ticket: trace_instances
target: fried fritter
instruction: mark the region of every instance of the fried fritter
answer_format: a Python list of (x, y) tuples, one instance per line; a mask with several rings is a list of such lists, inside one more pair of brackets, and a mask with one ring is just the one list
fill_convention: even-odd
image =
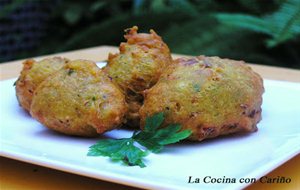
[(110, 54), (108, 60), (108, 65), (104, 69), (108, 76), (122, 89), (125, 94), (129, 109), (127, 116), (128, 123), (132, 126), (139, 126), (139, 114), (138, 112), (143, 102), (142, 92), (146, 89), (148, 89), (154, 85), (158, 80), (165, 67), (172, 63), (172, 60), (168, 46), (162, 41), (161, 37), (156, 34), (153, 30), (150, 30), (150, 34), (142, 33), (137, 33), (138, 27), (135, 26), (126, 30), (125, 29), (126, 35), (124, 36), (128, 43), (120, 43), (120, 53), (114, 54)]
[(30, 112), (32, 116), (44, 125), (49, 128), (59, 132), (71, 135), (86, 136), (94, 136), (98, 133), (100, 134), (115, 128), (122, 123), (125, 114), (127, 110), (124, 96), (120, 89), (111, 82), (96, 65), (94, 62), (85, 60), (75, 60), (65, 64), (64, 67), (43, 81), (35, 91), (31, 106)]
[(261, 120), (261, 113), (262, 95), (264, 91), (262, 78), (242, 61), (237, 61), (215, 57), (208, 57), (201, 56), (193, 58), (181, 58), (176, 60), (175, 63), (167, 68), (159, 80), (157, 84), (145, 92), (145, 97), (144, 104), (140, 110), (141, 122), (141, 126), (143, 126), (146, 118), (158, 112), (165, 112), (165, 121), (163, 126), (174, 123), (182, 124), (183, 129), (189, 129), (193, 132), (189, 139), (200, 141), (204, 139), (239, 132), (252, 132), (257, 130), (256, 124)]
[(54, 58), (47, 58), (40, 61), (36, 61), (31, 59), (23, 62), (23, 68), (20, 76), (16, 82), (16, 95), (19, 103), (25, 110), (29, 111), (32, 100), (33, 93), (40, 83), (53, 73), (57, 71), (63, 67), (64, 63), (68, 62), (68, 60), (64, 58), (56, 57), (52, 57)]

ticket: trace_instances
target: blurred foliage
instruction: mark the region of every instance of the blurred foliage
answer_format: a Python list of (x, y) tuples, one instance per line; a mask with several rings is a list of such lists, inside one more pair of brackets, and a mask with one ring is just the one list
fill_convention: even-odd
[(48, 33), (37, 50), (29, 52), (21, 53), (16, 58), (26, 57), (100, 45), (113, 45), (118, 46), (123, 39), (123, 30), (137, 24), (142, 32), (147, 32), (152, 28), (160, 35), (169, 46), (172, 52), (193, 55), (215, 55), (235, 59), (242, 59), (248, 62), (296, 68), (300, 68), (300, 57), (299, 53), (300, 45), (300, 0), (150, 0), (137, 0), (131, 1), (121, 0), (93, 0), (89, 1), (69, 0), (60, 0), (57, 4), (49, 22)]
[(0, 12), (0, 18), (6, 17), (8, 15), (20, 6), (21, 6), (25, 3), (27, 2), (24, 0), (17, 0), (19, 1), (14, 1), (10, 4), (2, 8)]
[(223, 23), (241, 28), (245, 28), (250, 30), (267, 34), (273, 38), (267, 40), (267, 47), (274, 47), (289, 40), (294, 38), (300, 34), (300, 0), (288, 0), (281, 5), (279, 10), (269, 15), (263, 17), (259, 17), (245, 14), (217, 14), (217, 19)]

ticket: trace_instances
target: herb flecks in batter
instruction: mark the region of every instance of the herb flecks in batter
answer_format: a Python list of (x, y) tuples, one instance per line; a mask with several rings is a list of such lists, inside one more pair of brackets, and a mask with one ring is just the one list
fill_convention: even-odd
[(199, 84), (194, 84), (193, 87), (195, 92), (200, 92), (201, 88)]
[[(181, 126), (177, 124), (173, 124), (168, 126), (169, 127), (158, 129), (164, 120), (164, 115), (162, 112), (154, 115), (146, 119), (146, 123), (143, 131), (138, 131), (134, 132), (131, 138), (113, 139), (107, 139), (98, 141), (96, 144), (91, 146), (87, 155), (90, 156), (103, 156), (110, 157), (114, 161), (120, 161), (129, 166), (139, 166), (142, 168), (147, 166), (143, 163), (143, 158), (148, 155), (149, 151), (154, 153), (158, 153), (163, 149), (164, 145), (175, 143), (188, 137), (192, 134), (190, 130), (180, 130)], [(137, 143), (144, 147), (137, 146)]]
[(68, 72), (69, 77), (71, 74), (75, 72), (73, 69), (69, 69)]

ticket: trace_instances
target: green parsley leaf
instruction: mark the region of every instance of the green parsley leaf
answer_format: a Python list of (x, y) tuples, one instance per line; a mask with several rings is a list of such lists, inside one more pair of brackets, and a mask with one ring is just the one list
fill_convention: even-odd
[(172, 124), (165, 128), (162, 128), (156, 131), (141, 131), (135, 134), (134, 134), (132, 138), (134, 139), (140, 144), (145, 147), (149, 150), (155, 153), (156, 153), (160, 152), (163, 148), (164, 145), (175, 143), (188, 137), (192, 134), (190, 130), (184, 130), (180, 132), (179, 131), (182, 127), (178, 124)]
[(146, 156), (149, 153), (146, 151), (144, 151), (135, 146), (134, 143), (133, 139), (129, 138), (124, 138), (122, 139), (107, 139), (98, 141), (96, 144), (91, 146), (87, 155), (90, 156), (103, 156), (110, 157), (112, 160), (117, 161), (121, 161), (127, 165), (132, 166), (133, 166), (137, 165), (141, 167), (145, 167), (145, 165), (142, 160), (142, 158)]
[(151, 117), (147, 117), (146, 120), (145, 128), (144, 129), (145, 131), (149, 131), (150, 133), (150, 131), (154, 132), (162, 123), (164, 120), (164, 116), (163, 112), (158, 112), (160, 113), (155, 114)]
[[(181, 126), (178, 124), (172, 124), (164, 128), (159, 128), (164, 120), (164, 114), (161, 112), (150, 117), (146, 118), (146, 123), (143, 131), (138, 131), (134, 132), (131, 138), (113, 139), (107, 139), (98, 141), (96, 144), (91, 146), (88, 152), (87, 156), (103, 156), (110, 157), (114, 161), (120, 161), (129, 166), (139, 166), (142, 168), (147, 166), (143, 163), (143, 158), (148, 155), (148, 150), (152, 152), (157, 153), (161, 151), (165, 145), (175, 143), (186, 138), (190, 136), (192, 132), (189, 130), (181, 130)], [(143, 150), (139, 147), (136, 146), (137, 143), (141, 145), (147, 149), (147, 150)]]

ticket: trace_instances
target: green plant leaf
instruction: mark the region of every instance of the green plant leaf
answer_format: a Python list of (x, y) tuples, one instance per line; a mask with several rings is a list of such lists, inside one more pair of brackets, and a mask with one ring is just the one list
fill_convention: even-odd
[[(163, 148), (163, 144), (164, 145), (175, 143), (186, 138), (191, 135), (191, 131), (190, 130), (186, 130), (180, 131), (181, 127), (179, 124), (172, 124), (168, 126), (157, 130), (157, 127), (154, 125), (148, 126), (148, 130), (141, 131), (135, 134), (134, 134), (132, 138), (138, 142), (140, 144), (145, 147), (149, 150), (155, 153), (156, 153), (160, 152)], [(158, 118), (156, 118), (152, 120), (156, 120)], [(154, 128), (149, 128), (152, 126)], [(149, 118), (150, 120), (153, 118)], [(156, 117), (158, 117), (157, 114)]]
[(162, 123), (164, 119), (163, 113), (158, 113), (147, 118), (146, 126), (147, 130), (142, 131), (134, 132), (131, 138), (113, 139), (107, 139), (98, 141), (96, 144), (91, 146), (88, 152), (87, 156), (105, 156), (110, 158), (115, 161), (120, 161), (129, 166), (136, 166), (145, 167), (143, 160), (144, 157), (148, 155), (148, 151), (143, 150), (139, 147), (134, 144), (138, 143), (143, 146), (148, 150), (152, 152), (157, 153), (163, 149), (164, 145), (175, 143), (188, 137), (192, 134), (190, 130), (181, 130), (181, 126), (178, 124), (172, 124), (167, 127), (159, 129), (158, 128)]
[(71, 25), (73, 25), (79, 21), (83, 12), (83, 7), (78, 4), (74, 4), (69, 7), (68, 8), (65, 12), (64, 14), (64, 18), (67, 23)]
[(105, 7), (106, 3), (105, 1), (101, 1), (99, 0), (95, 2), (90, 6), (90, 11), (94, 13), (95, 12), (96, 12), (101, 9)]
[(101, 156), (110, 157), (112, 160), (117, 161), (121, 161), (127, 165), (131, 166), (135, 166), (136, 165), (141, 167), (145, 167), (145, 165), (142, 160), (142, 158), (146, 156), (148, 153), (133, 145), (133, 140), (129, 138), (125, 138), (123, 139), (109, 139), (98, 141), (95, 145), (91, 146), (89, 150), (87, 155), (90, 156)]
[(220, 14), (216, 14), (216, 18), (221, 22), (225, 24), (226, 24), (237, 27), (242, 28), (248, 29), (253, 31), (265, 33), (271, 35), (272, 35), (272, 30), (266, 26), (268, 25), (267, 21), (261, 18), (249, 15), (241, 14), (234, 14), (218, 13)]
[(250, 15), (242, 14), (216, 14), (216, 18), (222, 23), (237, 27), (244, 28), (250, 30), (267, 34), (273, 37), (265, 42), (268, 47), (273, 47), (279, 44), (291, 39), (295, 39), (300, 33), (300, 0), (288, 0), (280, 6), (279, 10), (269, 15), (262, 17), (258, 17)]
[(157, 129), (162, 123), (164, 119), (164, 115), (163, 112), (159, 112), (159, 113), (152, 115), (154, 116), (148, 117), (146, 119), (145, 126), (144, 130), (148, 132), (157, 130)]
[(10, 3), (2, 7), (1, 6), (0, 15), (0, 19), (7, 17), (10, 13), (14, 11), (18, 8), (23, 6), (24, 4), (29, 3), (34, 0), (19, 0), (17, 1), (12, 1), (12, 3)]

